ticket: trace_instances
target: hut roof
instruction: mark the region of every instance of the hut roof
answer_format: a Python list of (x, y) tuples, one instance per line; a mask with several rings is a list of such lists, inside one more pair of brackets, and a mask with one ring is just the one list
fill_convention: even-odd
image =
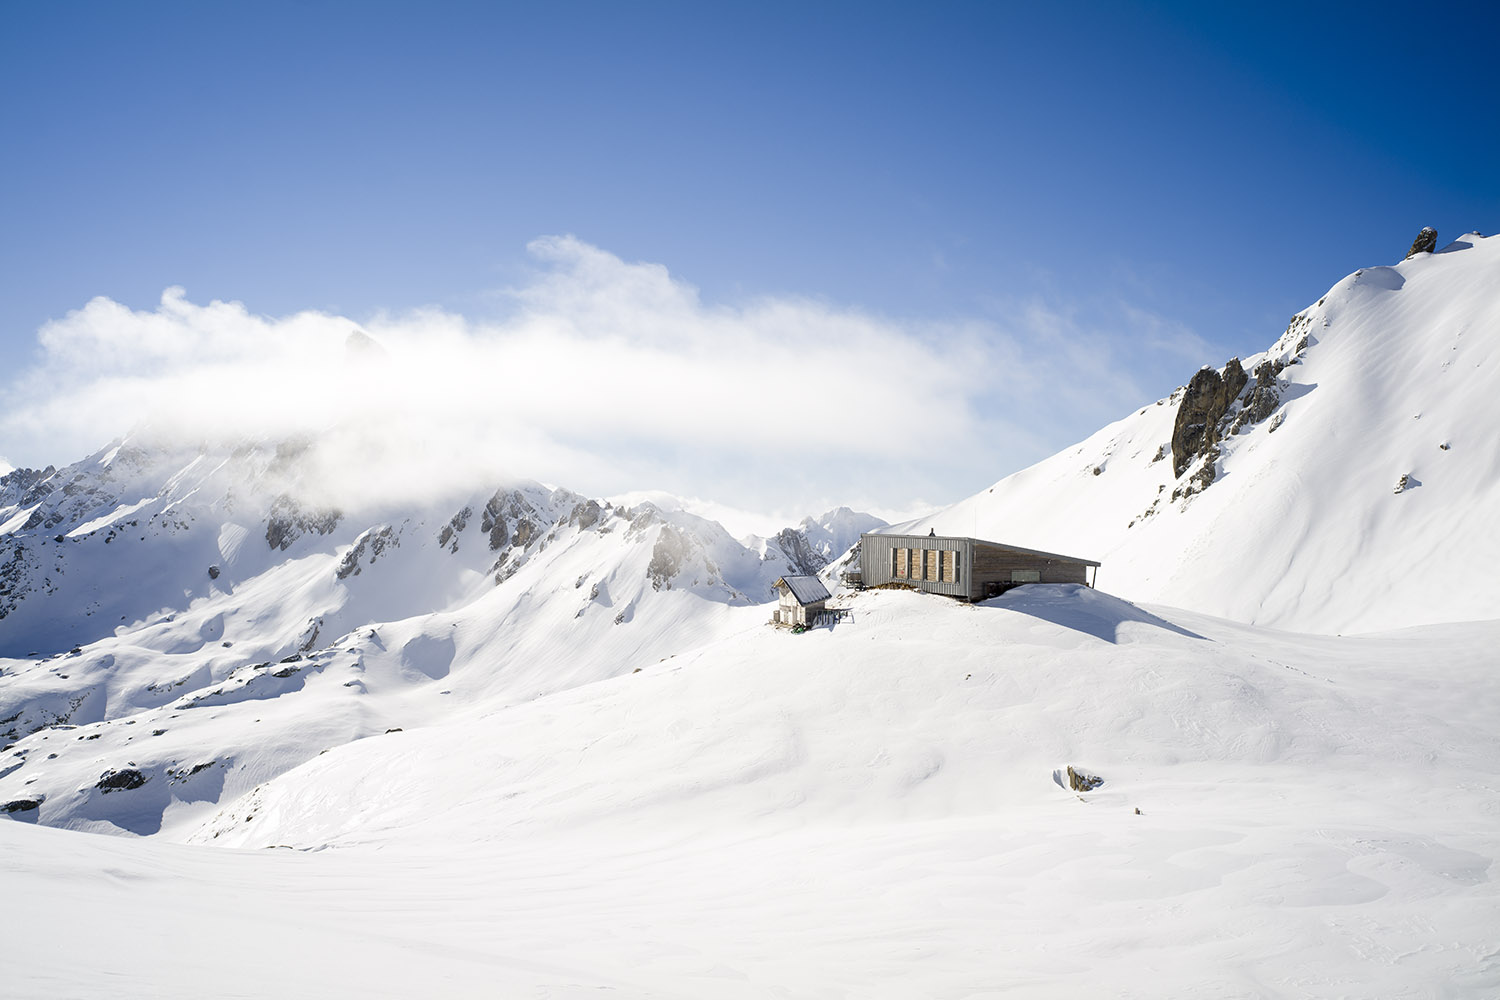
[(978, 545), (988, 546), (1067, 562), (1077, 563), (1098, 568), (1102, 565), (1097, 561), (1005, 543), (965, 536), (945, 536), (900, 534), (884, 532), (868, 532), (867, 535), (875, 535), (884, 538), (915, 540), (927, 540), (946, 539), (968, 541)]
[(783, 576), (776, 581), (777, 586), (785, 585), (801, 606), (829, 600), (832, 596), (823, 583), (818, 577), (806, 575)]

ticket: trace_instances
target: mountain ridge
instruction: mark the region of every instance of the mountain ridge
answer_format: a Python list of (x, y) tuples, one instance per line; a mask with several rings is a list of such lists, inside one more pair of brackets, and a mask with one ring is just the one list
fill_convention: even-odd
[[(1500, 396), (1489, 390), (1500, 373), (1500, 238), (1469, 235), (1394, 265), (1359, 269), (1294, 318), (1268, 351), (1201, 371), (1188, 385), (1053, 456), (946, 508), (889, 530), (973, 535), (1100, 560), (1099, 586), (1130, 599), (1167, 604), (1246, 622), (1299, 631), (1352, 632), (1492, 617), (1500, 602), (1500, 584), (1490, 568), (1500, 556), (1500, 539), (1490, 526), (1500, 514), (1500, 456), (1489, 440), (1489, 429), (1500, 425)], [(1234, 392), (1184, 453), (1179, 417), (1196, 386), (1236, 385)]]

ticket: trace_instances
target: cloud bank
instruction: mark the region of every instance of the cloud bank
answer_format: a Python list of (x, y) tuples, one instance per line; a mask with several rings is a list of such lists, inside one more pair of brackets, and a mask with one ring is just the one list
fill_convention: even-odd
[[(312, 437), (339, 502), (422, 500), (500, 478), (531, 477), (595, 495), (657, 488), (785, 518), (838, 502), (901, 511), (925, 498), (945, 503), (1055, 449), (1143, 401), (1120, 363), (1117, 333), (1086, 330), (1074, 317), (1034, 302), (1009, 305), (997, 319), (950, 321), (901, 321), (808, 299), (767, 297), (734, 304), (711, 304), (660, 264), (629, 262), (572, 237), (547, 237), (529, 245), (536, 268), (528, 283), (505, 292), (505, 318), (481, 323), (441, 309), (374, 317), (363, 323), (315, 311), (269, 319), (236, 302), (192, 303), (182, 288), (168, 288), (155, 310), (134, 310), (100, 297), (40, 330), (41, 361), (4, 388), (0, 451), (22, 464), (66, 463), (125, 433), (182, 444), (226, 444), (253, 438)], [(1121, 313), (1150, 339), (1161, 341), (1159, 320)]]

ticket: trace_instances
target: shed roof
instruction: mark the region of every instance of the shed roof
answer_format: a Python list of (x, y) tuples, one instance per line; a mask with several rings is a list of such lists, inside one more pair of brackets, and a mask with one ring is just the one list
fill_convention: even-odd
[(832, 596), (819, 577), (807, 575), (794, 575), (779, 578), (776, 582), (777, 586), (785, 585), (801, 606), (829, 600)]
[(934, 541), (942, 539), (968, 541), (978, 545), (982, 545), (1089, 566), (1098, 567), (1102, 565), (1097, 561), (1051, 552), (1027, 548), (1011, 544), (964, 536), (922, 535), (901, 534), (882, 532), (868, 532), (867, 535), (873, 535), (884, 538), (923, 541)]

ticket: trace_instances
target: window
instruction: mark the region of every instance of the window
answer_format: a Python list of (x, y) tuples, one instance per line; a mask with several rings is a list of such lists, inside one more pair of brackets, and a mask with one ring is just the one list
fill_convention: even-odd
[(1016, 569), (1011, 571), (1011, 583), (1036, 583), (1040, 582), (1040, 572), (1037, 570), (1026, 570)]
[(939, 573), (939, 579), (949, 583), (957, 583), (956, 566), (957, 553), (953, 550), (946, 550), (941, 553), (942, 564)]

